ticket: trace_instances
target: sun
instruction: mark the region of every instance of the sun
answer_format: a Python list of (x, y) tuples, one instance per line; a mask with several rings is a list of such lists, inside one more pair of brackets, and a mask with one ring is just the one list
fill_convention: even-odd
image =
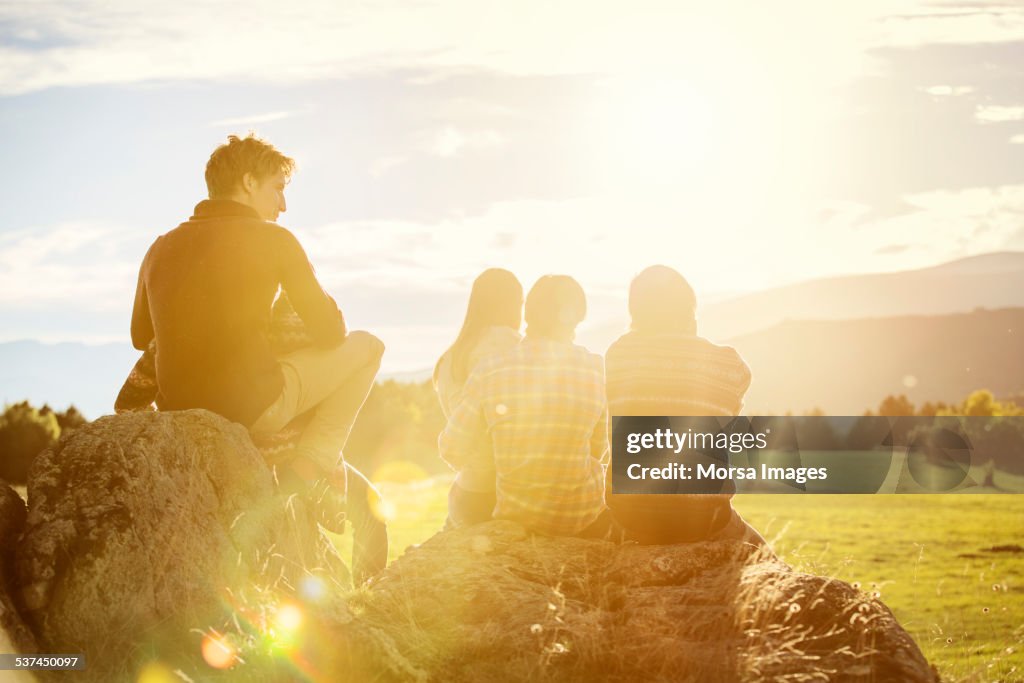
[(605, 96), (598, 106), (595, 146), (611, 179), (616, 183), (630, 186), (667, 187), (693, 179), (707, 166), (715, 148), (715, 120), (711, 100), (686, 80), (675, 78), (659, 78), (616, 83), (607, 88)]

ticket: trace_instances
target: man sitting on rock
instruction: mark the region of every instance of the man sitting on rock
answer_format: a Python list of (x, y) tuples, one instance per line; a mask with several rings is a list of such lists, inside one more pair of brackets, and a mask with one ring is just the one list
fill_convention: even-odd
[[(205, 408), (246, 426), (256, 438), (274, 435), (297, 416), (308, 412), (310, 418), (296, 441), (290, 473), (308, 484), (328, 477), (338, 489), (345, 485), (341, 451), (378, 370), (384, 344), (367, 332), (348, 332), (335, 301), (323, 291), (303, 250), (293, 233), (273, 222), (286, 208), (284, 189), (296, 164), (269, 144), (251, 134), (244, 138), (233, 136), (213, 152), (205, 169), (209, 198), (198, 203), (191, 218), (153, 242), (141, 265), (131, 325), (132, 342), (141, 351), (155, 343), (156, 403), (163, 410)], [(283, 355), (275, 355), (268, 337), (274, 300), (283, 291), (301, 322), (312, 344)]]
[(513, 520), (534, 531), (554, 535), (603, 536), (610, 531), (611, 517), (604, 504), (602, 463), (608, 454), (607, 421), (602, 358), (573, 343), (575, 329), (587, 312), (584, 292), (576, 281), (565, 275), (542, 276), (525, 299), (526, 336), (519, 344), (478, 361), (464, 389), (464, 397), (439, 438), (440, 455), (456, 470), (469, 465), (485, 470), (475, 459), (493, 455), (496, 484), (495, 518)]

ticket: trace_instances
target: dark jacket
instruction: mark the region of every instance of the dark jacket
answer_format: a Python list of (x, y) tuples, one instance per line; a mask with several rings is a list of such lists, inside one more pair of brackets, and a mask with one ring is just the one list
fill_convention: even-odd
[(142, 351), (156, 337), (156, 370), (159, 389), (157, 404), (163, 410), (206, 408), (247, 426), (252, 424), (279, 395), (284, 380), (267, 338), (272, 304), (280, 286), (285, 290), (314, 343), (327, 347), (343, 342), (346, 332), (343, 319), (333, 299), (323, 291), (299, 242), (286, 228), (261, 220), (252, 208), (230, 200), (204, 200), (197, 205), (192, 218), (156, 240), (145, 255), (140, 271), (131, 325), (133, 346)]

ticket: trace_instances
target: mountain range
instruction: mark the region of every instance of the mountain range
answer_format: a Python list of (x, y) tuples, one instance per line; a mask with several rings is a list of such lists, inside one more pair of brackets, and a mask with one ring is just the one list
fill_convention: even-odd
[(959, 402), (976, 389), (990, 389), (998, 398), (1024, 394), (1024, 307), (993, 310), (979, 309), (969, 313), (842, 320), (786, 321), (768, 329), (740, 336), (729, 340), (752, 369), (753, 380), (745, 400), (746, 414), (775, 415), (791, 410), (799, 413), (817, 407), (832, 415), (859, 415), (869, 408), (874, 410), (887, 394), (904, 394), (915, 404), (931, 401)]

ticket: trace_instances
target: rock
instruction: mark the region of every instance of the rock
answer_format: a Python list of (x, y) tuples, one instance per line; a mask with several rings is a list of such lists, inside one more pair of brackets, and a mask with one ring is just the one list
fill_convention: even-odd
[(14, 548), (14, 580), (7, 590), (41, 652), (85, 653), (89, 667), (74, 678), (81, 681), (163, 680), (179, 670), (191, 680), (290, 681), (300, 675), (313, 680), (429, 681), (579, 680), (750, 681), (773, 680), (886, 681), (937, 683), (937, 676), (885, 606), (843, 582), (797, 573), (768, 553), (759, 555), (743, 544), (722, 542), (669, 546), (617, 546), (607, 542), (532, 536), (515, 523), (495, 522), (440, 534), (412, 549), (358, 593), (344, 590), (340, 565), (299, 500), (283, 499), (244, 429), (206, 411), (110, 416), (80, 428), (37, 458), (29, 474), (28, 511), (0, 485), (0, 549)]
[[(197, 410), (169, 413), (139, 413), (105, 417), (78, 429), (36, 459), (29, 475), (27, 521), (15, 557), (18, 604), (44, 652), (85, 653), (90, 680), (134, 680), (138, 669), (155, 661), (188, 671), (198, 658), (204, 634), (231, 632), (232, 643), (265, 650), (271, 620), (283, 596), (296, 595), (301, 581), (314, 577), (317, 589), (311, 604), (303, 606), (305, 621), (323, 632), (343, 636), (349, 648), (320, 647), (316, 655), (331, 662), (330, 666), (357, 670), (361, 640), (343, 603), (337, 598), (347, 591), (347, 573), (331, 546), (318, 532), (301, 500), (277, 496), (273, 479), (244, 428), (206, 411)], [(365, 648), (369, 656), (389, 643), (371, 633)], [(272, 658), (264, 662), (270, 671), (279, 664)], [(264, 669), (262, 681), (275, 679)]]
[[(19, 495), (2, 480), (0, 480), (0, 653), (16, 654), (37, 652), (37, 646), (34, 636), (24, 623), (15, 607), (12, 595), (13, 583), (13, 552), (18, 538), (24, 528), (26, 513), (26, 505)], [(35, 680), (31, 672), (4, 672), (5, 681), (9, 679), (12, 683), (29, 683)]]
[(606, 542), (529, 535), (517, 524), (500, 521), (440, 534), (402, 556), (375, 580), (357, 609), (363, 620), (388, 632), (403, 657), (437, 681), (550, 680), (754, 681), (771, 680), (884, 681), (937, 683), (938, 676), (884, 604), (840, 581), (798, 573), (768, 553), (759, 554), (741, 543), (717, 542), (667, 546), (614, 545)]

